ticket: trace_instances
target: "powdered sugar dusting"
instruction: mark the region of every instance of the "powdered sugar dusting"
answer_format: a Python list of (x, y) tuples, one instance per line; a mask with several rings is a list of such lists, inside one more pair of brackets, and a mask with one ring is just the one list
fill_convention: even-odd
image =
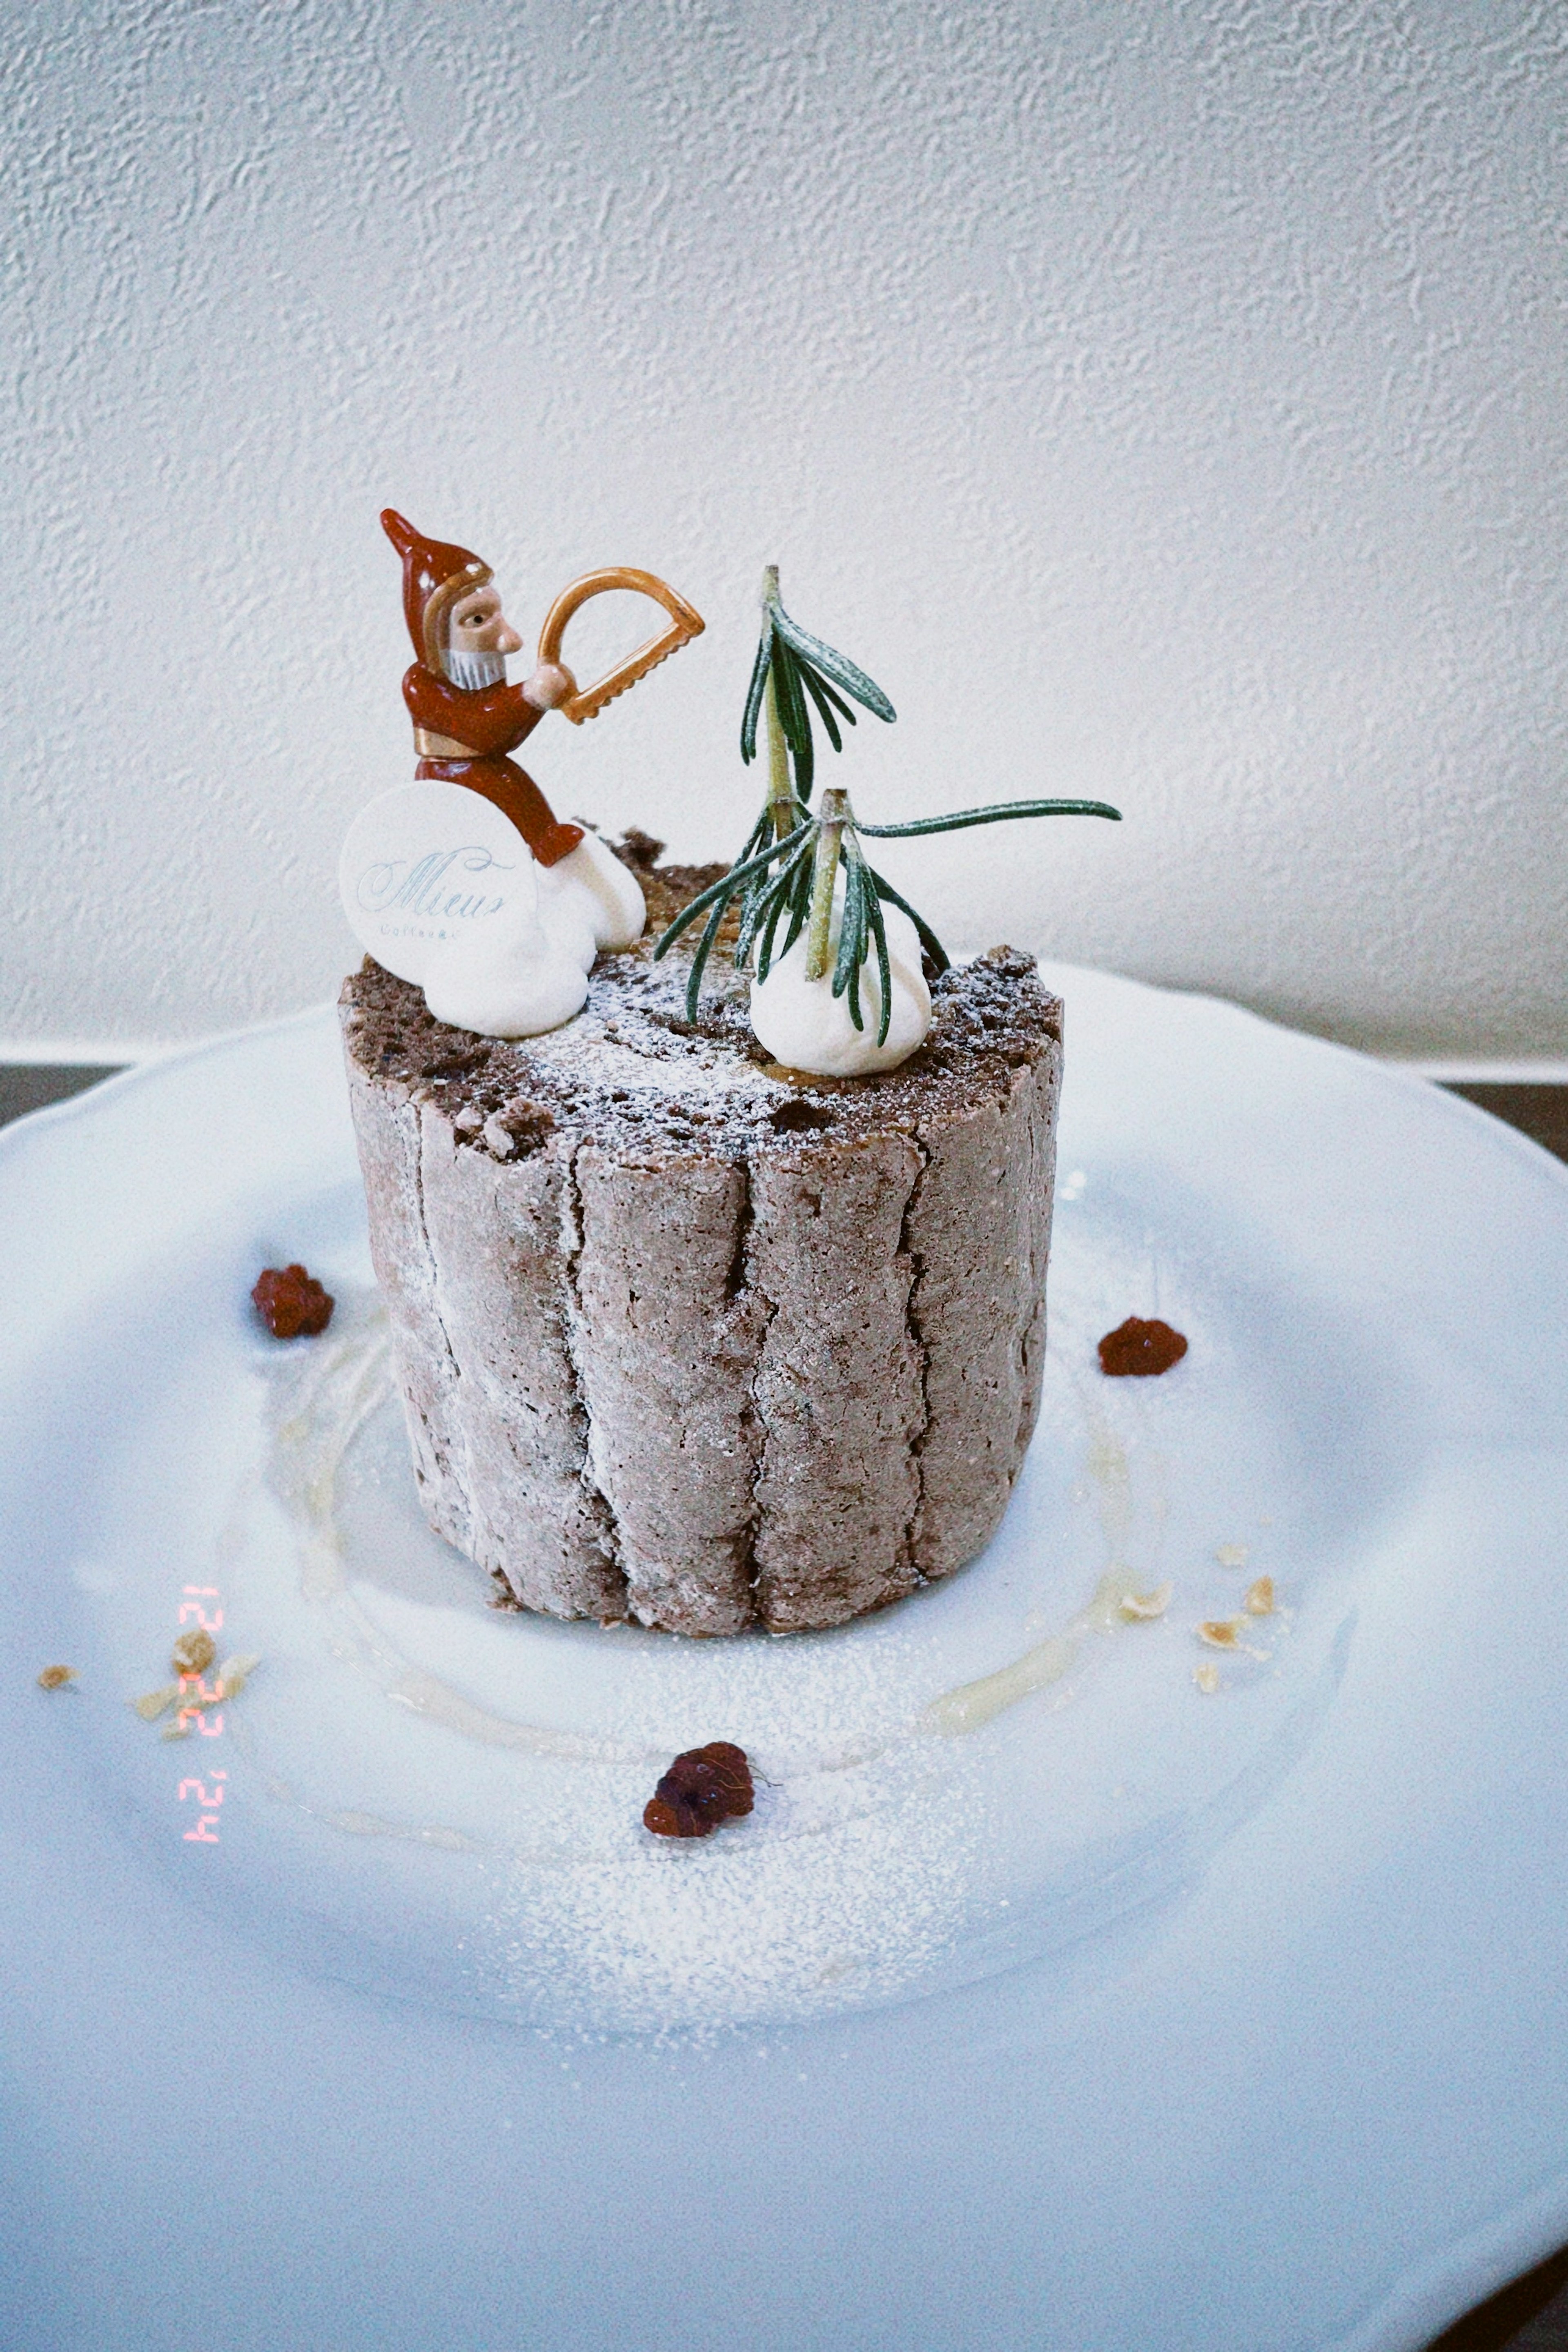
[[(1299, 1585), (1275, 1531), (1256, 1539), (1279, 1591), (1268, 1658), (1227, 1658), (1222, 1707), (1194, 1688), (1194, 1626), (1237, 1607), (1236, 1579), (1212, 1560), (1218, 1538), (1284, 1525), (1291, 1507), (1290, 1433), (1258, 1416), (1258, 1385), (1227, 1371), (1223, 1333), (1199, 1295), (1176, 1302), (1206, 1381), (1134, 1398), (1107, 1391), (1092, 1367), (1108, 1288), (1121, 1293), (1148, 1250), (1143, 1225), (1060, 1246), (1041, 1427), (1003, 1532), (973, 1568), (887, 1611), (823, 1633), (693, 1641), (637, 1627), (492, 1613), (479, 1572), (430, 1532), (418, 1509), (375, 1297), (341, 1280), (333, 1331), (310, 1349), (267, 1355), (265, 1475), (239, 1497), (226, 1549), (225, 1595), (268, 1660), (266, 1691), (235, 1725), (254, 1805), (271, 1825), (246, 1863), (253, 1910), (326, 1920), (374, 1981), (413, 1986), (484, 2014), (574, 2031), (689, 2035), (911, 1997), (1086, 1932), (1149, 1897), (1192, 1849), (1194, 1821), (1224, 1822), (1223, 1794), (1302, 1695), (1301, 1667), (1332, 1625), (1298, 1641)], [(720, 1738), (745, 1748), (757, 1783), (755, 1811), (696, 1842), (658, 1841), (641, 1827), (642, 1809), (674, 1754)], [(1161, 1613), (1140, 1616), (1127, 1600), (1158, 1595)]]
[[(590, 1007), (559, 1030), (531, 1042), (530, 1059), (542, 1068), (560, 1068), (576, 1086), (610, 1095), (617, 1088), (642, 1087), (717, 1102), (749, 1096), (764, 1107), (787, 1097), (791, 1089), (768, 1076), (753, 1060), (710, 1045), (694, 1051), (679, 1049), (669, 1033), (623, 1003), (614, 1018)], [(671, 986), (661, 992), (673, 1010), (679, 1003)]]
[(931, 1750), (905, 1752), (894, 1768), (758, 1787), (755, 1812), (700, 1842), (658, 1841), (640, 1831), (627, 1804), (584, 1805), (579, 1817), (592, 1842), (559, 1874), (512, 1866), (494, 1873), (495, 1906), (487, 1925), (487, 1977), (509, 2006), (548, 1983), (571, 1988), (563, 2017), (589, 2013), (625, 2028), (657, 2030), (797, 2016), (894, 1996), (918, 1986), (962, 1923), (969, 1902), (972, 1834), (964, 1821), (959, 1776), (936, 1772)]

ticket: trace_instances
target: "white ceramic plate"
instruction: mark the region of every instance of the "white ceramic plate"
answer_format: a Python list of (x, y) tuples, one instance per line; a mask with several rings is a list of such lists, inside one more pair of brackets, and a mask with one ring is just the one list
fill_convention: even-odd
[[(331, 1017), (318, 1013), (138, 1073), (0, 1138), (0, 1229), (5, 1232), (0, 1922), (11, 2026), (4, 2082), (0, 2333), (16, 2347), (1024, 2347), (1110, 2352), (1414, 2346), (1568, 2232), (1568, 1996), (1558, 1955), (1567, 1867), (1568, 1181), (1546, 1156), (1451, 1097), (1219, 1005), (1068, 971), (1068, 1045), (1046, 1412), (1003, 1533), (962, 1578), (865, 1625), (804, 1641), (704, 1645), (489, 1612), (479, 1576), (422, 1529), (396, 1437)], [(699, 1848), (656, 1847), (636, 1823), (663, 1759), (714, 1736), (745, 1743), (763, 1774), (756, 1813)], [(180, 1608), (224, 1612), (219, 1646), (264, 1654), (247, 1692), (174, 1744), (122, 1703), (162, 1679)], [(256, 1329), (245, 1297), (258, 1266), (300, 1256), (341, 1298), (327, 1338), (281, 1348)], [(1092, 1342), (1128, 1312), (1163, 1314), (1193, 1340), (1186, 1361), (1158, 1381), (1103, 1381)], [(1226, 1655), (1196, 1637), (1266, 1573), (1280, 1604)], [(1129, 1625), (1105, 1599), (1122, 1590), (1173, 1587), (1163, 1618)], [(32, 1676), (58, 1658), (79, 1685), (45, 1695)]]

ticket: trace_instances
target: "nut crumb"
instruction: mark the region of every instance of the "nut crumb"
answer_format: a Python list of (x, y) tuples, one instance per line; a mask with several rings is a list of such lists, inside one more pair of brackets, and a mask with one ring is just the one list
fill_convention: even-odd
[(1226, 1544), (1217, 1548), (1215, 1554), (1215, 1560), (1221, 1567), (1237, 1570), (1246, 1567), (1248, 1559), (1248, 1548), (1241, 1544)]
[(1197, 1628), (1198, 1638), (1212, 1647), (1227, 1650), (1236, 1650), (1239, 1645), (1240, 1624), (1238, 1620), (1225, 1621), (1204, 1621)]
[(1266, 1574), (1255, 1580), (1245, 1593), (1243, 1605), (1246, 1611), (1255, 1616), (1266, 1616), (1272, 1613), (1275, 1608), (1275, 1594), (1272, 1578)]
[[(190, 1728), (184, 1717), (209, 1706), (235, 1698), (243, 1691), (250, 1675), (261, 1662), (260, 1653), (233, 1655), (218, 1668), (212, 1694), (197, 1696), (189, 1691), (184, 1681), (160, 1687), (129, 1702), (142, 1721), (153, 1722), (174, 1706), (179, 1707), (179, 1720), (162, 1734), (164, 1738), (185, 1738)], [(204, 1628), (195, 1636), (207, 1643), (203, 1667), (188, 1670), (199, 1675), (212, 1663), (215, 1648)]]
[(1204, 1662), (1194, 1669), (1193, 1679), (1198, 1689), (1206, 1695), (1212, 1695), (1217, 1692), (1221, 1685), (1221, 1679), (1217, 1666), (1209, 1662)]
[(38, 1686), (46, 1690), (53, 1690), (67, 1686), (76, 1680), (76, 1670), (68, 1665), (58, 1664), (46, 1666), (37, 1676)]
[(1119, 1605), (1121, 1615), (1131, 1621), (1152, 1621), (1163, 1615), (1169, 1606), (1173, 1591), (1173, 1583), (1165, 1582), (1145, 1594), (1129, 1593), (1123, 1596)]
[(150, 1722), (154, 1720), (183, 1696), (182, 1685), (176, 1683), (145, 1694), (131, 1702), (135, 1711), (142, 1720)]
[(180, 1675), (201, 1675), (212, 1664), (216, 1654), (216, 1644), (208, 1630), (199, 1627), (187, 1630), (177, 1638), (172, 1650), (171, 1662), (174, 1671)]

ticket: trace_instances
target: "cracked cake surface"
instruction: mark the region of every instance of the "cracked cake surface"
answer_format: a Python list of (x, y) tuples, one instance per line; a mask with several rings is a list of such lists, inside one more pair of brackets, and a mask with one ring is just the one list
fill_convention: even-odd
[(484, 1038), (436, 1022), (419, 992), (368, 960), (342, 992), (346, 1052), (377, 1274), (387, 1298), (417, 1478), (431, 1524), (494, 1576), (506, 1599), (556, 1614), (623, 1618), (700, 1635), (828, 1626), (882, 1605), (974, 1557), (996, 1528), (1034, 1424), (1042, 1355), (1061, 1012), (1026, 957), (1002, 948), (942, 975), (926, 1044), (897, 1070), (862, 1078), (808, 1078), (771, 1063), (749, 1029), (745, 977), (711, 962), (700, 1020), (685, 1019), (686, 957), (653, 962), (652, 943), (676, 911), (723, 869), (662, 866), (635, 835), (624, 851), (648, 898), (649, 929), (636, 948), (598, 958), (583, 1013), (556, 1032), (514, 1043)]

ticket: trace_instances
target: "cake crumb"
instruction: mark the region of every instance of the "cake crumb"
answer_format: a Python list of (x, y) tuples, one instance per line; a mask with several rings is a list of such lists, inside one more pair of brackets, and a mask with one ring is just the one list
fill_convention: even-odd
[(1198, 1689), (1205, 1695), (1212, 1695), (1217, 1692), (1222, 1685), (1218, 1667), (1210, 1662), (1204, 1662), (1194, 1668), (1193, 1680)]
[(1239, 1646), (1239, 1620), (1225, 1621), (1204, 1621), (1197, 1628), (1198, 1638), (1211, 1646), (1221, 1649), (1235, 1650)]
[(47, 1665), (37, 1676), (38, 1686), (46, 1690), (51, 1690), (66, 1687), (76, 1680), (76, 1669), (62, 1664)]
[(174, 1643), (171, 1657), (173, 1670), (181, 1676), (202, 1675), (212, 1664), (217, 1653), (210, 1631), (197, 1627), (183, 1633)]
[(530, 1155), (541, 1150), (556, 1129), (554, 1116), (548, 1105), (520, 1094), (510, 1098), (484, 1120), (480, 1132), (485, 1145), (493, 1156), (503, 1160)]
[(1165, 1613), (1173, 1593), (1173, 1584), (1165, 1582), (1145, 1594), (1129, 1593), (1123, 1596), (1119, 1604), (1121, 1615), (1131, 1621), (1146, 1621), (1158, 1619)]
[(261, 1662), (260, 1653), (233, 1655), (220, 1666), (216, 1679), (216, 1696), (226, 1700), (237, 1696), (244, 1689), (250, 1675)]
[(667, 845), (637, 827), (630, 827), (623, 835), (619, 842), (609, 845), (623, 863), (640, 874), (651, 873), (662, 856)]
[(1217, 1564), (1225, 1568), (1237, 1570), (1247, 1566), (1249, 1555), (1247, 1546), (1241, 1544), (1226, 1544), (1217, 1548), (1214, 1555)]
[(1247, 1612), (1255, 1616), (1266, 1616), (1273, 1612), (1275, 1606), (1275, 1595), (1272, 1577), (1263, 1575), (1255, 1580), (1245, 1593), (1243, 1606)]

